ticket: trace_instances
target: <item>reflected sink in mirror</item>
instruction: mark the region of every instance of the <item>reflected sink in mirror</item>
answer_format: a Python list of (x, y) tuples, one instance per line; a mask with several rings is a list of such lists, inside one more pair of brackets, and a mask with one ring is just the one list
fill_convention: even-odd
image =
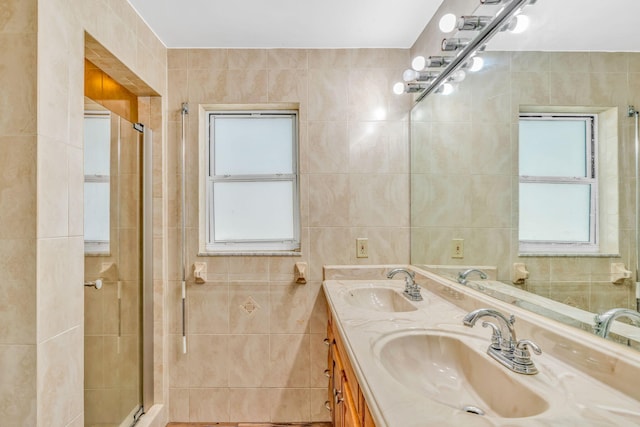
[(380, 339), (373, 348), (382, 369), (389, 373), (394, 379), (406, 387), (432, 400), (464, 411), (493, 417), (510, 418), (528, 417), (540, 414), (549, 408), (549, 403), (536, 393), (525, 386), (504, 368), (484, 354), (471, 347), (466, 343), (478, 338), (467, 335), (424, 330), (412, 330), (388, 335)]
[(366, 287), (364, 288), (349, 289), (344, 295), (345, 301), (358, 308), (381, 312), (408, 312), (417, 310), (417, 308), (402, 295), (401, 292), (390, 288), (378, 287)]

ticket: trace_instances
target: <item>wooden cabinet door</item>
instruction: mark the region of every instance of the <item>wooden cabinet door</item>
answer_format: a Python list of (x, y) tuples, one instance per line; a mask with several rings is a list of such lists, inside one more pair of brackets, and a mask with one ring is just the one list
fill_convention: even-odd
[(352, 394), (350, 389), (345, 381), (347, 375), (344, 375), (342, 384), (344, 400), (342, 403), (344, 411), (343, 416), (343, 427), (361, 427), (361, 424)]
[(334, 427), (344, 427), (344, 399), (341, 369), (339, 369), (339, 365), (334, 365), (333, 386), (333, 398), (332, 419)]
[(364, 409), (364, 420), (363, 427), (375, 427), (371, 414), (367, 406), (365, 406)]
[(328, 363), (329, 367), (327, 371), (329, 378), (329, 397), (333, 427), (361, 427), (362, 423), (359, 418), (356, 403), (350, 389), (347, 377), (340, 353), (330, 326), (328, 329), (329, 348)]

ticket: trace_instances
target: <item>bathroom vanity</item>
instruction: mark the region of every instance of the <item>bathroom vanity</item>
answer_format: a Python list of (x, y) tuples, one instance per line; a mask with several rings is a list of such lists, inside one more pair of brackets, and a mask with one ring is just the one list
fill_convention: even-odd
[[(435, 426), (640, 426), (640, 365), (636, 352), (602, 340), (584, 331), (578, 330), (491, 298), (448, 279), (414, 267), (398, 266), (376, 266), (364, 267), (326, 266), (323, 287), (328, 302), (329, 388), (328, 403), (336, 426), (416, 427)], [(487, 350), (492, 343), (491, 318), (485, 317), (473, 326), (463, 324), (466, 314), (480, 308), (515, 316), (513, 335), (518, 341), (529, 340), (543, 350), (541, 355), (531, 353), (531, 360), (540, 372), (530, 375), (513, 372), (488, 355)], [(410, 301), (402, 295), (405, 285), (404, 280), (386, 280), (387, 272), (399, 267), (413, 271), (424, 301)]]

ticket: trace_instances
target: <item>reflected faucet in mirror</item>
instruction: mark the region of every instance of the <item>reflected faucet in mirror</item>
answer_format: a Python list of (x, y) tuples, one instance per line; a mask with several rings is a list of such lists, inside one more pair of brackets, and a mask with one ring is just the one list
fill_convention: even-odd
[(457, 279), (460, 284), (466, 285), (468, 275), (474, 272), (480, 273), (479, 274), (480, 278), (484, 280), (487, 279), (487, 275), (482, 270), (476, 269), (467, 269), (467, 270), (459, 272), (458, 274), (458, 278)]
[(619, 317), (626, 317), (637, 321), (638, 325), (640, 325), (640, 312), (624, 308), (613, 308), (601, 314), (596, 314), (595, 319), (594, 333), (604, 338), (607, 338), (614, 320)]

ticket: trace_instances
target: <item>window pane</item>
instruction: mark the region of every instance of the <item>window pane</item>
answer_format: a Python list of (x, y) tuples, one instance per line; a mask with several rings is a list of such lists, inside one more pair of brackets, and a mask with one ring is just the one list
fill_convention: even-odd
[(110, 116), (101, 116), (99, 117), (85, 117), (84, 122), (84, 159), (85, 175), (101, 175), (108, 176), (110, 173)]
[(590, 242), (590, 184), (562, 184), (520, 183), (519, 190), (519, 239), (530, 241), (553, 241)]
[(214, 235), (214, 241), (249, 240), (290, 240), (294, 239), (293, 208), (293, 198), (294, 186), (292, 181), (273, 181), (269, 182), (222, 182), (214, 183), (214, 216), (215, 220)]
[(585, 177), (587, 172), (586, 146), (587, 132), (587, 122), (583, 120), (519, 120), (519, 175), (533, 176), (580, 177)]
[(110, 183), (103, 183), (85, 182), (84, 187), (84, 235), (85, 241), (109, 241), (109, 210)]
[(214, 125), (213, 132), (214, 149), (211, 154), (215, 167), (213, 175), (268, 174), (293, 174), (293, 117), (289, 116), (281, 117), (224, 117), (216, 116), (213, 120)]

